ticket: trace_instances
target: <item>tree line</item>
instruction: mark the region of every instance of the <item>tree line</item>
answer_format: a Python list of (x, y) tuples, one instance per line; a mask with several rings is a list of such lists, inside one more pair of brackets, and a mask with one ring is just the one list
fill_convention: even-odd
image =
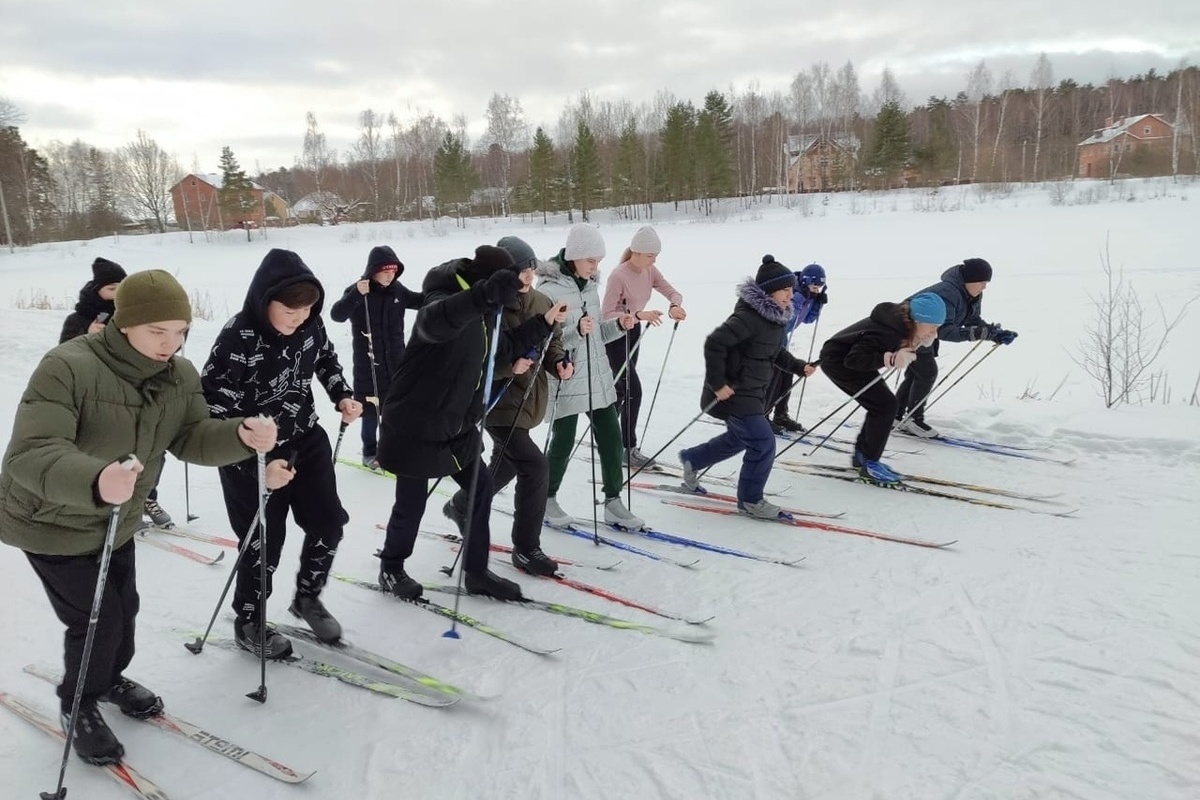
[[(1055, 78), (1051, 60), (1042, 53), (1023, 84), (1010, 71), (996, 78), (982, 60), (966, 74), (962, 92), (913, 104), (887, 68), (871, 96), (864, 93), (852, 62), (835, 69), (821, 61), (796, 74), (787, 91), (762, 92), (756, 82), (738, 90), (710, 90), (698, 104), (662, 89), (648, 102), (600, 100), (585, 92), (567, 102), (554, 124), (530, 125), (518, 98), (494, 93), (485, 109), (486, 131), (472, 142), (463, 114), (449, 121), (427, 112), (404, 122), (395, 114), (368, 109), (359, 113), (356, 138), (344, 152), (330, 145), (314, 112), (308, 112), (300, 152), (292, 165), (259, 174), (253, 179), (291, 204), (308, 195), (319, 198), (320, 215), (331, 221), (429, 218), (446, 215), (541, 216), (562, 213), (585, 219), (599, 207), (632, 219), (651, 217), (657, 203), (699, 214), (712, 214), (715, 199), (733, 197), (746, 206), (792, 190), (812, 191), (813, 185), (797, 184), (793, 164), (806, 147), (818, 144), (834, 156), (816, 189), (847, 190), (978, 182), (1030, 182), (1071, 178), (1077, 173), (1078, 144), (1110, 120), (1156, 112), (1178, 128), (1170, 162), (1132, 159), (1122, 166), (1122, 174), (1198, 173), (1197, 133), (1200, 129), (1200, 68), (1183, 66), (1164, 75), (1154, 71), (1097, 85)], [(115, 151), (105, 151), (78, 140), (33, 149), (20, 137), (20, 111), (0, 98), (0, 191), (6, 199), (10, 233), (2, 240), (19, 243), (103, 235), (132, 219), (164, 231), (173, 218), (168, 188), (184, 174), (177, 162), (145, 132)], [(227, 146), (220, 157), (227, 184), (222, 201), (244, 206), (249, 179)]]

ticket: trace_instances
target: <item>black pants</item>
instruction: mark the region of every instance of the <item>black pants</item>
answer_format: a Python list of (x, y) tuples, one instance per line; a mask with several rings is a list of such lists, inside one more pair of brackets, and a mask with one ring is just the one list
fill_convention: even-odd
[[(881, 378), (858, 397), (857, 402), (867, 412), (856, 441), (856, 447), (867, 460), (877, 461), (881, 458), (888, 441), (897, 406), (896, 397)], [(827, 378), (841, 390), (852, 396), (860, 391), (878, 377), (878, 373), (868, 373), (849, 370), (836, 362), (822, 363), (821, 367)]]
[[(324, 430), (317, 426), (293, 442), (297, 454), (294, 480), (268, 497), (266, 508), (267, 598), (272, 594), (272, 576), (277, 567), (286, 536), (286, 522), (289, 509), (305, 535), (296, 582), (296, 593), (318, 596), (324, 587), (345, 525), (350, 520), (338, 497), (330, 443)], [(254, 538), (239, 565), (233, 599), (233, 610), (241, 619), (257, 619), (260, 591), (259, 534), (257, 525), (250, 527), (258, 512), (259, 491), (255, 461), (219, 469), (229, 522), (240, 541), (249, 534)]]
[(789, 407), (791, 394), (791, 390), (789, 387), (779, 399), (774, 406), (774, 416), (777, 418), (784, 418), (789, 416)]
[[(491, 473), (493, 496), (507, 486), (515, 477), (514, 516), (511, 538), (516, 550), (526, 552), (539, 547), (549, 483), (549, 468), (546, 456), (533, 441), (527, 429), (502, 426), (489, 426), (487, 430), (495, 444), (487, 470)], [(467, 489), (460, 489), (452, 499), (459, 513), (465, 513), (467, 501)]]
[[(402, 568), (405, 560), (412, 555), (429, 494), (428, 479), (396, 476), (395, 500), (387, 526), (385, 542), (380, 555), (382, 570), (393, 573)], [(490, 540), (489, 519), (493, 492), (490, 473), (479, 458), (450, 477), (464, 493), (469, 493), (473, 473), (478, 470), (478, 485), (476, 490), (474, 508), (469, 520), (467, 548), (464, 554), (464, 571), (480, 573), (487, 569)]]
[[(376, 455), (378, 446), (377, 437), (379, 422), (379, 410), (375, 403), (368, 402), (365, 395), (356, 395), (355, 398), (363, 405), (363, 413), (359, 419), (361, 428), (362, 453), (363, 457), (372, 457)], [(378, 400), (381, 404), (383, 400), (381, 396)], [(386, 388), (381, 386), (381, 391)]]
[(630, 365), (615, 383), (618, 400), (617, 405), (621, 420), (622, 442), (626, 449), (631, 449), (637, 446), (636, 430), (642, 397), (642, 386), (636, 369), (639, 353), (633, 351), (642, 334), (642, 327), (639, 324), (625, 333), (623, 337), (607, 344), (606, 351), (614, 377), (625, 364), (627, 348), (631, 354)]
[(925, 402), (935, 383), (938, 374), (937, 357), (937, 342), (931, 347), (924, 347), (916, 349), (916, 358), (906, 369), (903, 380), (896, 392), (897, 406), (895, 419), (900, 419), (912, 409), (911, 418), (923, 423)]
[[(135, 652), (135, 620), (141, 603), (136, 589), (135, 544), (131, 541), (112, 552), (83, 693), (84, 700), (93, 701), (115, 684), (129, 665)], [(42, 583), (55, 614), (66, 627), (64, 638), (64, 678), (57, 691), (63, 712), (69, 712), (73, 700), (98, 578), (100, 557), (96, 554), (81, 556), (51, 556), (26, 553), (27, 557)]]

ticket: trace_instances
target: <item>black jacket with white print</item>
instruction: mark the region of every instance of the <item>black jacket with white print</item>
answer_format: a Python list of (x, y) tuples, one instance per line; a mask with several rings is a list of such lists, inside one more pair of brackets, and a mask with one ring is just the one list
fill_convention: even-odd
[[(317, 278), (295, 252), (273, 248), (265, 257), (251, 281), (242, 310), (228, 322), (217, 337), (201, 375), (202, 387), (213, 418), (245, 417), (266, 414), (275, 419), (278, 427), (277, 447), (267, 459), (287, 458), (295, 447), (288, 446), (318, 424), (311, 384), (315, 375), (335, 405), (352, 394), (320, 316), (325, 294)], [(307, 320), (291, 335), (282, 335), (268, 322), (267, 306), (285, 287), (304, 281), (315, 284), (321, 293)], [(253, 460), (239, 463), (240, 467), (252, 467)]]

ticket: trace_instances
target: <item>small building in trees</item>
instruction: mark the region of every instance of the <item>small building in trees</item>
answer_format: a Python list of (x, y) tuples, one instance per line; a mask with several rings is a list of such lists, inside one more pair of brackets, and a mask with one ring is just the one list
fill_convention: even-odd
[(171, 188), (175, 217), (180, 227), (196, 230), (225, 230), (243, 227), (247, 223), (255, 227), (263, 225), (267, 214), (264, 205), (265, 188), (252, 181), (246, 190), (253, 202), (247, 203), (244, 211), (230, 212), (228, 208), (222, 208), (220, 193), (223, 185), (223, 177), (219, 174), (187, 174)]
[(789, 136), (785, 145), (785, 154), (788, 160), (787, 173), (787, 189), (789, 193), (837, 191), (853, 188), (854, 167), (861, 145), (859, 139), (853, 135), (802, 134)]
[(1096, 129), (1092, 135), (1077, 145), (1079, 177), (1110, 178), (1119, 175), (1146, 175), (1167, 174), (1171, 173), (1174, 127), (1160, 114), (1141, 114), (1114, 120), (1110, 117), (1103, 128)]
[(327, 190), (321, 190), (310, 193), (302, 198), (293, 205), (292, 210), (297, 219), (303, 222), (318, 222), (324, 224), (336, 224), (346, 219), (350, 209), (354, 204), (348, 203), (336, 194)]

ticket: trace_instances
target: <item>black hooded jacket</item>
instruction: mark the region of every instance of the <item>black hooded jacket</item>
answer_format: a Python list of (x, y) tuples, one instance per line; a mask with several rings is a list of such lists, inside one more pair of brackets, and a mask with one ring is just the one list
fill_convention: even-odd
[(82, 288), (74, 312), (65, 319), (59, 340), (60, 344), (81, 335), (86, 334), (88, 328), (97, 318), (101, 313), (106, 313), (110, 322), (115, 309), (114, 302), (103, 300), (98, 293), (101, 286), (92, 281), (88, 281)]
[[(392, 376), (398, 368), (405, 348), (405, 309), (420, 309), (424, 294), (410, 290), (399, 283), (405, 267), (389, 246), (378, 246), (371, 249), (362, 279), (369, 280), (369, 293), (364, 296), (358, 291), (357, 282), (348, 286), (340, 299), (330, 307), (330, 317), (336, 322), (350, 321), (352, 333), (353, 367), (353, 383), (362, 398), (377, 390), (381, 400), (387, 393)], [(386, 287), (371, 279), (386, 264), (396, 264), (398, 268), (395, 279)], [(374, 355), (374, 375), (372, 375), (371, 354), (368, 343)], [(370, 341), (366, 335), (368, 318), (370, 323)]]
[[(335, 404), (352, 395), (320, 316), (325, 294), (316, 277), (295, 252), (273, 248), (264, 258), (251, 281), (242, 310), (228, 322), (217, 337), (201, 375), (202, 387), (213, 418), (245, 417), (265, 414), (274, 418), (278, 427), (277, 448), (267, 459), (286, 458), (294, 450), (288, 446), (318, 424), (310, 382), (315, 375)], [(292, 335), (282, 335), (268, 322), (267, 306), (286, 286), (305, 281), (315, 284), (322, 293), (306, 321)]]
[(765, 413), (770, 388), (774, 382), (776, 370), (781, 370), (798, 376), (802, 374), (807, 362), (793, 356), (784, 346), (786, 327), (793, 313), (791, 304), (785, 309), (778, 306), (770, 296), (751, 279), (738, 286), (738, 300), (730, 317), (706, 338), (704, 348), (706, 369), (705, 382), (701, 397), (701, 407), (706, 408), (715, 398), (715, 391), (727, 385), (733, 388), (735, 393), (728, 400), (717, 403), (708, 413), (719, 419)]
[[(482, 446), (479, 425), (484, 415), (484, 387), (499, 308), (485, 300), (483, 279), (469, 284), (462, 272), (473, 263), (468, 259), (457, 259), (432, 268), (423, 281), (424, 303), (416, 316), (414, 330), (381, 411), (378, 459), (384, 469), (409, 478), (434, 478), (457, 473), (480, 457)], [(553, 330), (539, 314), (511, 329), (501, 330), (496, 345), (496, 364), (509, 364), (541, 344)]]
[(821, 350), (821, 368), (830, 374), (861, 373), (872, 375), (884, 366), (883, 354), (898, 351), (909, 335), (908, 325), (901, 312), (899, 303), (884, 302), (875, 306), (869, 317), (861, 320), (838, 332), (825, 342)]

